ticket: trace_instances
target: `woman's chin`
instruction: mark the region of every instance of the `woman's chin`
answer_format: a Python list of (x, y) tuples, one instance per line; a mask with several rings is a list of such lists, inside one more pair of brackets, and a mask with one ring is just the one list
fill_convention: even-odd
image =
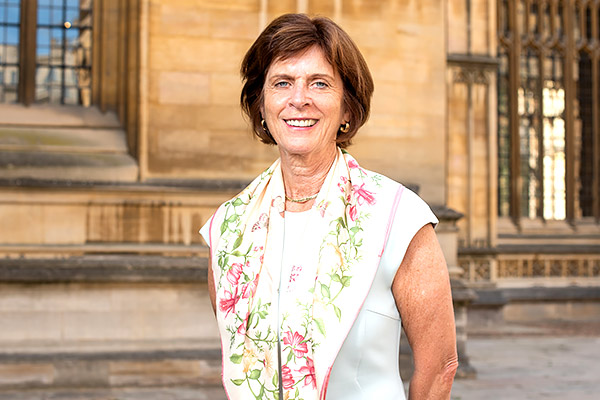
[[(279, 144), (279, 149), (282, 154), (293, 156), (302, 156), (304, 157), (314, 155), (323, 155), (328, 153), (322, 144), (317, 145), (313, 143), (288, 143), (284, 145)], [(335, 148), (335, 143), (330, 147)]]

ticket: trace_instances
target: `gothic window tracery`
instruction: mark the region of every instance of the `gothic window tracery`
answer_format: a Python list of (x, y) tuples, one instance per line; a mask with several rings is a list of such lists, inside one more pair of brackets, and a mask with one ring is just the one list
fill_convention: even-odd
[(583, 217), (592, 217), (600, 221), (600, 197), (599, 94), (600, 80), (598, 35), (600, 4), (599, 0), (499, 0), (498, 7), (499, 47), (498, 104), (498, 216), (511, 217), (518, 225), (522, 219), (563, 220), (574, 221)]

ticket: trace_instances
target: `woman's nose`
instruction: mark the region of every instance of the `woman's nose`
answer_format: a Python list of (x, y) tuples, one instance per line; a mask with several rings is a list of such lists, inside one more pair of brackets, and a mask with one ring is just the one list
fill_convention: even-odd
[(301, 108), (311, 103), (310, 93), (309, 95), (308, 88), (304, 85), (295, 85), (293, 91), (290, 101), (290, 104), (296, 108)]

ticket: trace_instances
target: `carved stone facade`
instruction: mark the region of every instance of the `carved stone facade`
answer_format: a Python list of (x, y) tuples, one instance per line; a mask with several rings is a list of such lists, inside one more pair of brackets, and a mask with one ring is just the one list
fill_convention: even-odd
[(599, 149), (600, 135), (594, 124), (598, 117), (597, 94), (588, 93), (582, 80), (597, 82), (597, 68), (589, 71), (585, 68), (596, 59), (595, 49), (588, 46), (598, 34), (598, 2), (564, 1), (505, 0), (501, 1), (451, 1), (450, 15), (467, 23), (455, 27), (451, 22), (448, 61), (448, 206), (466, 215), (459, 223), (460, 233), (459, 261), (469, 282), (510, 284), (511, 279), (520, 279), (520, 284), (558, 284), (569, 279), (588, 284), (598, 279), (595, 267), (600, 246), (600, 217), (594, 208), (599, 196), (596, 182), (600, 173)]
[[(501, 211), (500, 164), (499, 118), (502, 59), (498, 55), (504, 9), (516, 16), (536, 8), (557, 16), (560, 4), (577, 7), (580, 35), (587, 35), (576, 50), (598, 65), (598, 1), (565, 0), (420, 0), (217, 0), (84, 0), (93, 9), (91, 106), (37, 104), (25, 98), (16, 103), (0, 103), (0, 295), (0, 325), (13, 327), (0, 334), (1, 371), (31, 371), (27, 378), (0, 380), (0, 386), (27, 387), (66, 384), (96, 361), (105, 373), (103, 382), (124, 382), (117, 371), (137, 368), (132, 360), (170, 361), (175, 375), (190, 366), (186, 353), (207, 358), (177, 382), (206, 373), (214, 384), (218, 342), (211, 312), (207, 307), (206, 248), (197, 231), (220, 203), (231, 196), (277, 157), (277, 150), (254, 141), (239, 108), (240, 62), (248, 46), (270, 20), (284, 12), (304, 12), (332, 17), (353, 37), (366, 58), (376, 83), (370, 119), (349, 149), (362, 164), (414, 188), (437, 210), (455, 210), (464, 217), (441, 226), (440, 238), (454, 274), (478, 288), (542, 285), (597, 284), (600, 273), (600, 228), (597, 213), (590, 216), (567, 209), (570, 219), (525, 218)], [(591, 124), (567, 140), (593, 143), (582, 159), (589, 160), (589, 182), (598, 188), (598, 85), (592, 95)], [(460, 329), (465, 353), (466, 309), (471, 297), (461, 285)], [(585, 190), (567, 198), (589, 197), (589, 212), (597, 212), (597, 197)], [(582, 186), (574, 177), (578, 164), (569, 165), (568, 193)], [(31, 24), (33, 2), (25, 1), (20, 23)], [(31, 93), (30, 69), (19, 84)], [(589, 13), (591, 30), (581, 21)], [(519, 96), (517, 80), (510, 89)], [(151, 385), (160, 380), (157, 376), (146, 381)]]

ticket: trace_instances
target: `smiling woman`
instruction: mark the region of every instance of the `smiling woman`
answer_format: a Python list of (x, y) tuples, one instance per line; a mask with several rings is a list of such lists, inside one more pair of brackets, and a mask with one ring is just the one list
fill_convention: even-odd
[(336, 140), (340, 148), (348, 147), (351, 139), (368, 119), (371, 98), (374, 88), (373, 81), (367, 65), (355, 44), (349, 36), (329, 19), (325, 18), (308, 19), (304, 14), (287, 14), (285, 18), (276, 20), (285, 24), (272, 22), (262, 33), (247, 52), (242, 64), (241, 72), (245, 82), (241, 96), (241, 106), (250, 118), (255, 134), (265, 143), (274, 144), (273, 139), (261, 126), (261, 110), (266, 80), (265, 71), (272, 72), (270, 67), (279, 62), (300, 57), (309, 50), (319, 49), (326, 64), (325, 69), (319, 70), (314, 78), (323, 78), (322, 83), (316, 83), (317, 87), (326, 83), (325, 76), (318, 76), (329, 71), (329, 79), (334, 79), (336, 74), (342, 81), (341, 87), (344, 106), (353, 119), (348, 130), (340, 133)]
[(230, 399), (333, 399), (356, 400), (405, 398), (398, 367), (401, 320), (414, 353), (415, 371), (410, 387), (410, 398), (448, 399), (457, 363), (453, 313), (447, 268), (432, 226), (438, 221), (423, 200), (397, 182), (363, 168), (344, 150), (368, 117), (374, 84), (364, 59), (348, 35), (331, 20), (290, 13), (274, 20), (251, 46), (242, 63), (243, 90), (240, 100), (257, 136), (265, 143), (278, 146), (280, 158), (237, 196), (223, 204), (200, 231), (210, 246), (209, 289), (221, 336), (223, 356), (223, 384)]
[(306, 157), (331, 160), (335, 158), (337, 134), (340, 126), (346, 124), (350, 117), (343, 102), (343, 85), (340, 76), (327, 61), (319, 47), (313, 46), (301, 54), (274, 62), (269, 69), (264, 87), (261, 114), (265, 121), (266, 128), (278, 145), (279, 149), (287, 158), (300, 157), (307, 161)]

